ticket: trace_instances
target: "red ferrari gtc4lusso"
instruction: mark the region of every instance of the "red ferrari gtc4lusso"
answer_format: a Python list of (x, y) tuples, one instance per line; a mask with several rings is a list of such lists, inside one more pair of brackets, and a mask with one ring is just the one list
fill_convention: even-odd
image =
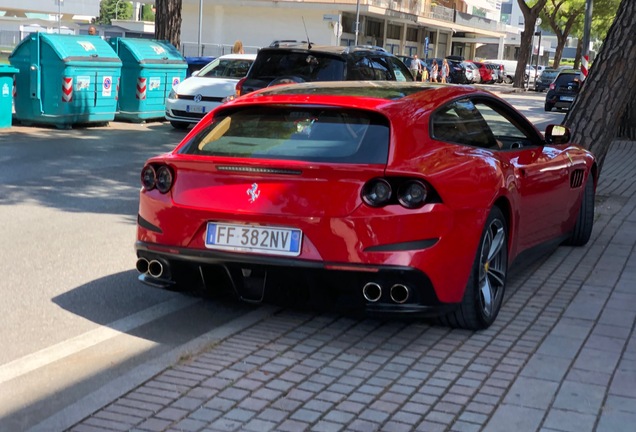
[(136, 249), (141, 282), (171, 289), (229, 290), (245, 301), (257, 302), (276, 297), (301, 297), (310, 302), (342, 303), (368, 313), (436, 315), (445, 325), (481, 330), (493, 323), (501, 307), (509, 266), (521, 252), (549, 242), (584, 245), (592, 233), (597, 165), (593, 154), (570, 142), (570, 131), (563, 126), (549, 125), (544, 135), (510, 105), (493, 94), (466, 86), (374, 81), (295, 84), (271, 87), (226, 103), (208, 114), (172, 152), (149, 159), (142, 169)]

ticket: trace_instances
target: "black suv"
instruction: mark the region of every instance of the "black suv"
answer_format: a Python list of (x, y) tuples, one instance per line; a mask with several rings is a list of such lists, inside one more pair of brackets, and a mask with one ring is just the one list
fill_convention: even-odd
[(396, 57), (379, 47), (359, 46), (346, 47), (342, 46), (321, 46), (302, 43), (294, 45), (262, 48), (258, 53), (256, 59), (245, 78), (239, 81), (236, 86), (237, 95), (241, 95), (276, 84), (321, 81), (370, 80), (413, 81), (413, 77), (406, 65)]
[(581, 79), (581, 71), (570, 69), (561, 71), (549, 86), (545, 101), (545, 111), (550, 111), (555, 107), (559, 110), (565, 108), (569, 109), (574, 101), (579, 91), (582, 84)]

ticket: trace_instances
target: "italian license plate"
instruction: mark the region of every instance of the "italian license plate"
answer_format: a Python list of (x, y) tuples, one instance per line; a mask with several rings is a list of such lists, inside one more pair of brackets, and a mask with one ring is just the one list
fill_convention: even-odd
[(561, 100), (564, 101), (570, 102), (574, 101), (574, 97), (570, 96), (561, 96)]
[(210, 222), (207, 226), (205, 244), (207, 248), (247, 252), (261, 253), (274, 255), (297, 256), (300, 254), (302, 239), (302, 234), (301, 230), (289, 228), (275, 227), (268, 227), (233, 224), (223, 224)]
[(187, 105), (186, 107), (186, 111), (188, 112), (195, 113), (205, 113), (205, 106), (197, 105)]

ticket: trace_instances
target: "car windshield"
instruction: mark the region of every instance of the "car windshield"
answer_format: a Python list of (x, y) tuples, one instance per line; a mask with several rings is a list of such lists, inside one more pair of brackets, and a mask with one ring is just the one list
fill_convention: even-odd
[(246, 75), (253, 61), (245, 59), (217, 59), (207, 65), (198, 72), (197, 77), (240, 78)]
[(236, 109), (228, 109), (217, 114), (212, 123), (203, 129), (184, 146), (179, 153), (213, 156), (294, 160), (337, 163), (386, 164), (388, 155), (389, 141), (389, 126), (386, 118), (378, 114), (366, 111), (316, 107), (243, 107)]
[(285, 50), (280, 52), (272, 52), (265, 56), (259, 56), (259, 60), (255, 63), (253, 72), (250, 75), (257, 79), (272, 79), (282, 77), (297, 77), (301, 78), (305, 81), (328, 81), (341, 80), (344, 75), (345, 65), (344, 60), (335, 57), (320, 55), (320, 53), (295, 52)]

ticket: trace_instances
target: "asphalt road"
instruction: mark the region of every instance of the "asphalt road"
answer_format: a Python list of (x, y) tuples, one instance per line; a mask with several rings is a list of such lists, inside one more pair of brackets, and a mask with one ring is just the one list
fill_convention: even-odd
[(0, 131), (0, 236), (3, 246), (0, 250), (2, 306), (0, 320), (0, 430), (25, 430), (128, 370), (159, 357), (249, 310), (245, 305), (222, 305), (143, 286), (136, 279), (134, 245), (140, 170), (146, 157), (171, 149), (185, 135), (162, 123), (137, 124), (113, 123), (108, 126), (67, 130), (48, 128), (14, 127)]
[[(143, 286), (136, 280), (134, 244), (140, 168), (147, 157), (173, 148), (186, 133), (174, 130), (166, 123), (137, 124), (113, 122), (109, 126), (60, 130), (54, 128), (14, 127), (0, 131), (0, 248), (2, 307), (0, 324), (0, 430), (25, 430), (37, 425), (129, 371), (151, 364), (158, 368), (197, 348), (191, 343), (210, 330), (235, 325), (259, 309), (244, 304), (212, 302)], [(544, 94), (525, 94), (500, 94), (518, 108), (542, 131), (548, 123), (561, 123), (563, 113), (544, 113), (543, 106)]]

